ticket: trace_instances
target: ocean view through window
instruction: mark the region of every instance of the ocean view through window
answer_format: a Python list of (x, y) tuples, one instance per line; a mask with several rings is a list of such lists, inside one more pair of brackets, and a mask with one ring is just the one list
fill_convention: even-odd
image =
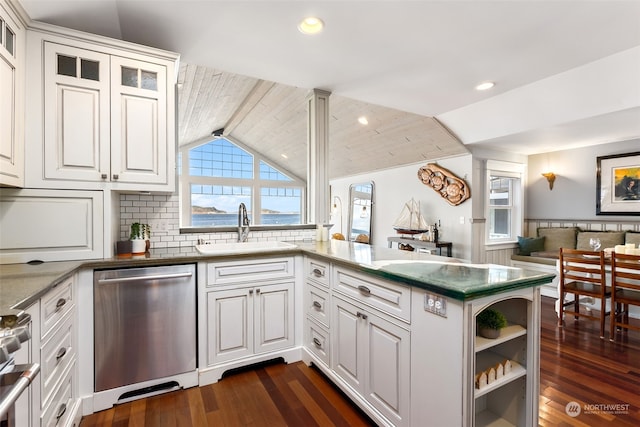
[[(181, 208), (181, 226), (204, 228), (238, 226), (238, 208), (241, 202), (245, 204), (251, 225), (295, 225), (304, 223), (304, 195), (305, 183), (301, 180), (293, 177), (285, 171), (270, 164), (257, 153), (252, 152), (225, 138), (217, 138), (208, 142), (180, 150), (181, 164), (179, 168), (180, 174)], [(189, 171), (188, 176), (183, 171)]]

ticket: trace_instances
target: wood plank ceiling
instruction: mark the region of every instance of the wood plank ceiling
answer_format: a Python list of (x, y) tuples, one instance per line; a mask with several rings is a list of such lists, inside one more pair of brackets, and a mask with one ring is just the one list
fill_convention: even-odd
[[(213, 131), (224, 128), (224, 137), (259, 153), (275, 166), (306, 181), (307, 112), (305, 99), (309, 96), (310, 90), (233, 74), (197, 65), (182, 63), (179, 70), (178, 83), (179, 146), (203, 143), (209, 141)], [(370, 104), (331, 94), (329, 134), (330, 154), (329, 179), (364, 173), (423, 161), (429, 161), (466, 154), (469, 150), (433, 117), (427, 117)], [(357, 119), (362, 116), (368, 117), (368, 125), (360, 125)]]

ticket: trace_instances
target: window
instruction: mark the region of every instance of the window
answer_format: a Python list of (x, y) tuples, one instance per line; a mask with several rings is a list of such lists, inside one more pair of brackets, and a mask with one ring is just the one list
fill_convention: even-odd
[(517, 241), (517, 237), (521, 232), (523, 220), (522, 180), (519, 169), (523, 166), (514, 164), (510, 166), (504, 162), (488, 162), (488, 167), (493, 165), (494, 169), (487, 169), (487, 184), (486, 215), (487, 220), (486, 239), (487, 243), (504, 243)]
[[(181, 226), (204, 227), (238, 226), (238, 209), (241, 202), (245, 204), (251, 224), (270, 225), (303, 224), (304, 190), (304, 183), (261, 159), (257, 153), (252, 153), (225, 138), (218, 138), (203, 144), (182, 148), (178, 156), (180, 163), (178, 169), (180, 177), (181, 205)], [(183, 172), (188, 170), (188, 176)]]

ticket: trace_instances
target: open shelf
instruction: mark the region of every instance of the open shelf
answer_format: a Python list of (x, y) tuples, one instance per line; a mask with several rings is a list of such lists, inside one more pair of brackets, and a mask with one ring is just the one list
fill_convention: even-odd
[(515, 427), (515, 425), (502, 418), (489, 410), (486, 410), (476, 414), (475, 425), (477, 427)]
[[(511, 372), (489, 384), (481, 389), (474, 388), (474, 397), (477, 398), (486, 394), (508, 383), (526, 375), (526, 368), (515, 361), (511, 360), (512, 367)], [(484, 353), (477, 355), (476, 366), (477, 374), (501, 362), (505, 359), (503, 356), (489, 352), (484, 352)]]
[(506, 327), (500, 330), (500, 336), (494, 339), (490, 339), (479, 336), (475, 336), (475, 349), (476, 353), (500, 344), (520, 336), (526, 335), (527, 331), (523, 326), (517, 324), (513, 324)]

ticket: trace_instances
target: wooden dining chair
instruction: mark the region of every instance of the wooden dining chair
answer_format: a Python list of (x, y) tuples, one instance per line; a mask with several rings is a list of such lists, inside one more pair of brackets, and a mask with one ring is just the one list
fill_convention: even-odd
[[(610, 288), (606, 287), (605, 262), (604, 252), (577, 250), (565, 248), (560, 248), (560, 263), (559, 306), (559, 315), (558, 326), (562, 328), (565, 315), (573, 315), (576, 321), (581, 317), (600, 321), (600, 338), (604, 338), (605, 324), (605, 317), (610, 313), (606, 311), (606, 302), (611, 296)], [(581, 297), (590, 297), (600, 300), (600, 310), (598, 315), (591, 311), (580, 312)], [(566, 294), (573, 294), (574, 300), (565, 303)]]
[(629, 306), (640, 306), (640, 255), (633, 255), (619, 254), (612, 252), (611, 297), (610, 339), (615, 342), (615, 334), (617, 329), (627, 329), (640, 330), (640, 327), (629, 324)]

